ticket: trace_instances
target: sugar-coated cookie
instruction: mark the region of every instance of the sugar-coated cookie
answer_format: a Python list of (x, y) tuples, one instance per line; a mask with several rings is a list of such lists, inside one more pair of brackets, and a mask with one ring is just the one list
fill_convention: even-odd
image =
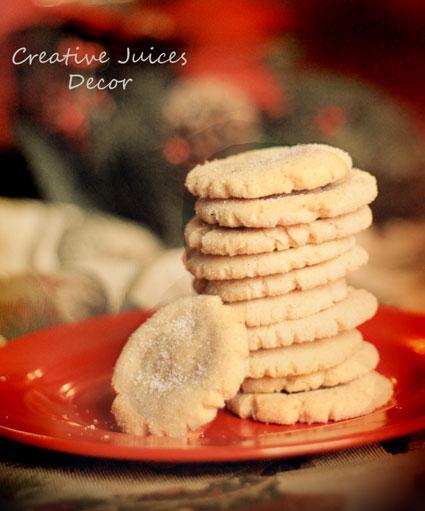
[(343, 178), (350, 170), (352, 166), (351, 157), (345, 152), (337, 148), (321, 144), (301, 144), (299, 145), (267, 148), (249, 151), (222, 159), (210, 161), (197, 166), (188, 173), (186, 180), (186, 186), (193, 195), (206, 198), (257, 198), (276, 194), (289, 193), (295, 190), (308, 190), (324, 186)]
[(197, 293), (202, 294), (219, 295), (224, 302), (234, 302), (281, 295), (296, 290), (307, 290), (344, 277), (351, 272), (366, 264), (368, 257), (367, 252), (359, 246), (355, 246), (341, 255), (327, 261), (285, 273), (259, 277), (229, 280), (218, 280), (195, 279), (193, 285)]
[(311, 244), (279, 252), (273, 252), (255, 255), (223, 256), (208, 255), (193, 251), (186, 251), (184, 258), (185, 267), (196, 277), (211, 280), (223, 280), (248, 278), (288, 272), (292, 270), (314, 265), (341, 255), (354, 246), (355, 242), (354, 236), (316, 244)]
[(282, 348), (268, 349), (250, 352), (249, 359), (249, 368), (247, 377), (254, 378), (272, 377), (273, 378), (307, 374), (328, 369), (342, 363), (347, 359), (359, 348), (362, 341), (362, 336), (358, 330), (351, 330), (332, 337), (325, 338), (309, 343), (296, 344)]
[(337, 421), (365, 415), (384, 405), (390, 400), (393, 390), (391, 381), (375, 371), (371, 371), (362, 377), (340, 386), (290, 394), (279, 393), (257, 394), (253, 393), (247, 394), (240, 393), (227, 402), (228, 409), (242, 418), (252, 418), (261, 422), (289, 425), (297, 422), (306, 423), (324, 423), (332, 420)]
[(246, 374), (248, 362), (246, 330), (239, 315), (228, 306), (223, 305), (219, 297), (204, 296), (180, 299), (164, 307), (144, 323), (130, 336), (115, 365), (112, 382), (116, 395), (112, 409), (118, 424), (123, 431), (139, 435), (180, 436), (205, 424), (215, 417), (217, 409), (223, 407), (225, 400), (235, 396)]
[(321, 286), (303, 291), (296, 291), (283, 295), (252, 300), (235, 302), (228, 305), (233, 309), (242, 315), (248, 327), (252, 327), (268, 325), (286, 320), (292, 320), (306, 317), (328, 308), (345, 298), (348, 292), (348, 288), (344, 279), (340, 279)]
[(314, 222), (320, 218), (332, 218), (352, 212), (370, 203), (377, 197), (377, 186), (375, 177), (364, 171), (354, 169), (347, 178), (327, 186), (302, 193), (295, 193), (288, 195), (277, 195), (272, 197), (255, 199), (231, 199), (227, 200), (207, 199), (198, 199), (195, 206), (196, 213), (200, 219), (209, 224), (218, 224), (225, 227), (241, 227), (268, 228)]
[(256, 379), (250, 378), (245, 379), (241, 387), (241, 392), (246, 393), (261, 393), (284, 392), (290, 393), (313, 390), (323, 387), (331, 387), (346, 383), (362, 376), (375, 368), (379, 360), (379, 355), (376, 348), (373, 344), (363, 341), (360, 346), (351, 356), (341, 363), (328, 369), (307, 374), (274, 378), (266, 377)]
[(242, 255), (257, 254), (284, 250), (309, 244), (317, 244), (332, 240), (354, 235), (370, 226), (372, 221), (372, 212), (368, 206), (364, 206), (355, 211), (332, 218), (319, 219), (309, 223), (268, 228), (227, 228), (205, 223), (196, 216), (189, 221), (185, 229), (185, 241), (188, 248), (207, 254), (216, 255)]
[(302, 343), (336, 335), (341, 332), (353, 329), (373, 317), (377, 309), (377, 299), (370, 293), (363, 289), (348, 288), (347, 296), (330, 307), (311, 315), (298, 319), (286, 320), (268, 325), (248, 328), (248, 344), (250, 351), (288, 346), (295, 343)]

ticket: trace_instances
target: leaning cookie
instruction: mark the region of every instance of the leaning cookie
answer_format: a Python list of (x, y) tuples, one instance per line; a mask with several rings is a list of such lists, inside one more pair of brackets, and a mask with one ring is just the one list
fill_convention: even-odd
[(246, 152), (222, 159), (210, 161), (196, 167), (188, 173), (185, 185), (193, 195), (206, 198), (255, 198), (284, 193), (289, 193), (295, 190), (308, 190), (324, 186), (343, 178), (350, 172), (352, 165), (351, 157), (345, 152), (337, 148), (321, 144), (302, 144), (294, 146), (265, 148)]
[(266, 326), (251, 327), (247, 329), (249, 350), (254, 351), (260, 349), (267, 349), (288, 346), (294, 344), (308, 342), (336, 335), (341, 332), (354, 329), (374, 316), (377, 310), (377, 300), (374, 295), (363, 289), (356, 289), (349, 287), (347, 296), (330, 307), (308, 316), (298, 319), (280, 321)]
[(272, 377), (273, 378), (307, 374), (328, 369), (342, 363), (346, 360), (360, 347), (362, 340), (362, 336), (358, 330), (351, 330), (332, 337), (321, 339), (310, 343), (296, 344), (288, 347), (255, 351), (250, 353), (249, 360), (249, 368), (247, 377), (254, 378)]
[(306, 374), (274, 378), (270, 377), (265, 377), (256, 379), (250, 378), (245, 379), (241, 387), (241, 393), (261, 393), (284, 392), (292, 393), (297, 392), (314, 390), (323, 387), (332, 387), (349, 382), (364, 375), (377, 367), (379, 359), (379, 355), (376, 347), (372, 344), (364, 341), (356, 351), (347, 359), (340, 364), (327, 369)]
[(290, 425), (297, 422), (306, 423), (324, 423), (332, 420), (337, 421), (365, 415), (384, 405), (390, 400), (393, 391), (392, 382), (375, 371), (371, 372), (346, 384), (340, 386), (290, 394), (278, 393), (261, 394), (257, 393), (244, 394), (240, 393), (227, 402), (227, 408), (243, 419), (252, 418), (260, 422)]
[(187, 251), (183, 259), (187, 269), (196, 277), (211, 280), (225, 280), (249, 278), (287, 272), (292, 270), (314, 265), (341, 255), (353, 247), (355, 243), (355, 237), (349, 237), (317, 244), (308, 245), (283, 251), (255, 255), (219, 256), (207, 255), (192, 251)]
[(223, 305), (219, 297), (206, 296), (180, 299), (162, 308), (132, 334), (116, 362), (112, 382), (116, 395), (112, 409), (118, 424), (123, 431), (139, 435), (182, 436), (211, 421), (215, 416), (218, 408), (224, 407), (224, 401), (235, 395), (246, 374), (248, 353), (245, 328), (242, 319), (230, 307)]
[(272, 228), (278, 226), (285, 226), (312, 222), (320, 218), (332, 218), (352, 212), (370, 203), (377, 197), (377, 186), (375, 177), (364, 171), (354, 169), (346, 179), (327, 186), (306, 192), (255, 199), (231, 199), (227, 200), (207, 199), (198, 199), (195, 205), (197, 216), (206, 223), (229, 227)]
[(327, 261), (284, 273), (261, 277), (227, 280), (215, 280), (195, 279), (193, 285), (196, 292), (200, 294), (217, 295), (221, 297), (224, 302), (234, 302), (282, 295), (295, 290), (307, 290), (347, 276), (347, 274), (367, 263), (368, 255), (364, 249), (357, 245), (341, 255)]
[(368, 206), (363, 206), (355, 211), (332, 218), (319, 219), (310, 223), (268, 228), (229, 228), (205, 223), (196, 216), (189, 221), (185, 228), (184, 236), (187, 247), (205, 254), (218, 255), (229, 255), (227, 256), (258, 254), (285, 250), (310, 244), (318, 244), (328, 241), (354, 235), (369, 227), (372, 222), (372, 212)]

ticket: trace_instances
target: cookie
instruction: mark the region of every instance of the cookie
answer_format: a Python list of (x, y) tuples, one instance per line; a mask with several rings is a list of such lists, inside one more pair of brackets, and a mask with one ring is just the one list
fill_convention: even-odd
[(355, 242), (354, 236), (322, 243), (317, 245), (312, 244), (279, 252), (273, 252), (255, 255), (223, 256), (206, 255), (193, 251), (185, 251), (184, 262), (187, 268), (197, 279), (218, 280), (240, 279), (255, 277), (287, 272), (307, 266), (311, 266), (336, 257), (344, 253), (354, 246)]
[(362, 340), (362, 336), (358, 330), (351, 330), (334, 336), (322, 339), (310, 343), (296, 344), (281, 348), (261, 350), (251, 352), (249, 356), (249, 368), (247, 378), (256, 378), (271, 377), (273, 378), (307, 374), (328, 369), (342, 363), (350, 357), (360, 346)]
[(237, 415), (242, 418), (252, 418), (262, 422), (289, 425), (297, 422), (306, 423), (324, 423), (332, 420), (337, 421), (365, 415), (384, 405), (390, 400), (393, 390), (391, 381), (375, 371), (371, 371), (365, 375), (348, 383), (335, 387), (291, 394), (278, 393), (258, 394), (253, 393), (247, 394), (240, 393), (227, 402), (227, 408)]
[(196, 167), (188, 173), (185, 185), (194, 196), (218, 199), (239, 198), (249, 199), (268, 196), (276, 194), (289, 193), (295, 190), (308, 190), (327, 185), (345, 177), (352, 167), (351, 157), (345, 152), (337, 148), (321, 144), (306, 144), (293, 146), (267, 148), (249, 151), (222, 159), (210, 161)]
[(206, 223), (215, 224), (226, 227), (239, 227), (268, 228), (313, 222), (320, 218), (332, 218), (352, 212), (370, 203), (377, 197), (377, 186), (375, 177), (364, 171), (354, 169), (347, 178), (323, 188), (319, 188), (303, 193), (295, 193), (288, 195), (276, 195), (271, 197), (258, 199), (231, 199), (227, 200), (207, 199), (197, 199), (195, 206), (197, 216)]
[(320, 286), (307, 291), (296, 291), (287, 294), (274, 297), (269, 297), (252, 300), (236, 302), (228, 305), (244, 317), (245, 322), (248, 327), (252, 327), (268, 325), (286, 320), (292, 320), (306, 317), (328, 308), (347, 297), (348, 288), (344, 279), (339, 279), (324, 286)]
[(372, 212), (368, 206), (364, 206), (359, 209), (350, 213), (332, 218), (319, 219), (310, 223), (268, 228), (228, 228), (207, 224), (195, 216), (185, 227), (185, 242), (189, 248), (206, 254), (231, 256), (257, 254), (285, 250), (309, 244), (316, 244), (353, 235), (369, 227), (372, 221)]
[(357, 245), (340, 256), (325, 262), (284, 273), (260, 277), (230, 280), (210, 281), (203, 279), (195, 279), (193, 285), (197, 293), (202, 294), (218, 295), (226, 302), (234, 302), (281, 295), (296, 290), (307, 290), (341, 278), (365, 264), (368, 259), (368, 254), (364, 249)]
[(341, 332), (353, 329), (373, 317), (377, 309), (377, 300), (372, 294), (365, 290), (361, 289), (348, 288), (347, 296), (330, 307), (307, 317), (279, 322), (264, 326), (248, 328), (248, 344), (250, 351), (288, 346), (295, 343), (302, 343), (336, 335)]
[(347, 359), (340, 364), (324, 370), (302, 375), (289, 376), (277, 378), (265, 377), (256, 379), (250, 378), (245, 379), (241, 387), (241, 392), (246, 393), (261, 393), (284, 392), (290, 393), (314, 390), (323, 387), (332, 387), (349, 382), (364, 375), (377, 367), (379, 356), (377, 349), (373, 344), (366, 342), (362, 342), (359, 348)]
[(219, 297), (205, 296), (180, 299), (164, 307), (144, 323), (130, 336), (115, 365), (112, 382), (116, 394), (112, 409), (118, 424), (125, 432), (140, 435), (153, 435), (178, 437), (207, 423), (215, 417), (217, 409), (223, 407), (225, 400), (234, 397), (246, 375), (248, 360), (246, 332), (242, 319), (229, 306), (223, 305)]

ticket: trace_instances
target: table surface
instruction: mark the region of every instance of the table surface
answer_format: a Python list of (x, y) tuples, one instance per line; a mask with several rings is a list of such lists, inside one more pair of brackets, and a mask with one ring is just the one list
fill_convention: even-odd
[(92, 510), (107, 511), (182, 510), (186, 511), (235, 510), (265, 511), (284, 509), (290, 511), (351, 510), (355, 511), (420, 510), (425, 500), (425, 432), (384, 443), (315, 456), (238, 463), (182, 465), (168, 463), (124, 462), (67, 455), (28, 446), (0, 438), (0, 510), (79, 511)]

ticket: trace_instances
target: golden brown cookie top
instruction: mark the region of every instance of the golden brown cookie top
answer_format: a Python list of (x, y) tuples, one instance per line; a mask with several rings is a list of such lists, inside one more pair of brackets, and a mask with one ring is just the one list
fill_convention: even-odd
[(222, 159), (214, 160), (195, 167), (188, 175), (186, 179), (186, 186), (193, 195), (203, 198), (256, 198), (279, 194), (284, 194), (302, 190), (310, 190), (327, 185), (343, 178), (349, 173), (352, 167), (352, 161), (350, 156), (340, 149), (322, 144), (302, 144), (293, 146), (282, 146), (249, 151)]

